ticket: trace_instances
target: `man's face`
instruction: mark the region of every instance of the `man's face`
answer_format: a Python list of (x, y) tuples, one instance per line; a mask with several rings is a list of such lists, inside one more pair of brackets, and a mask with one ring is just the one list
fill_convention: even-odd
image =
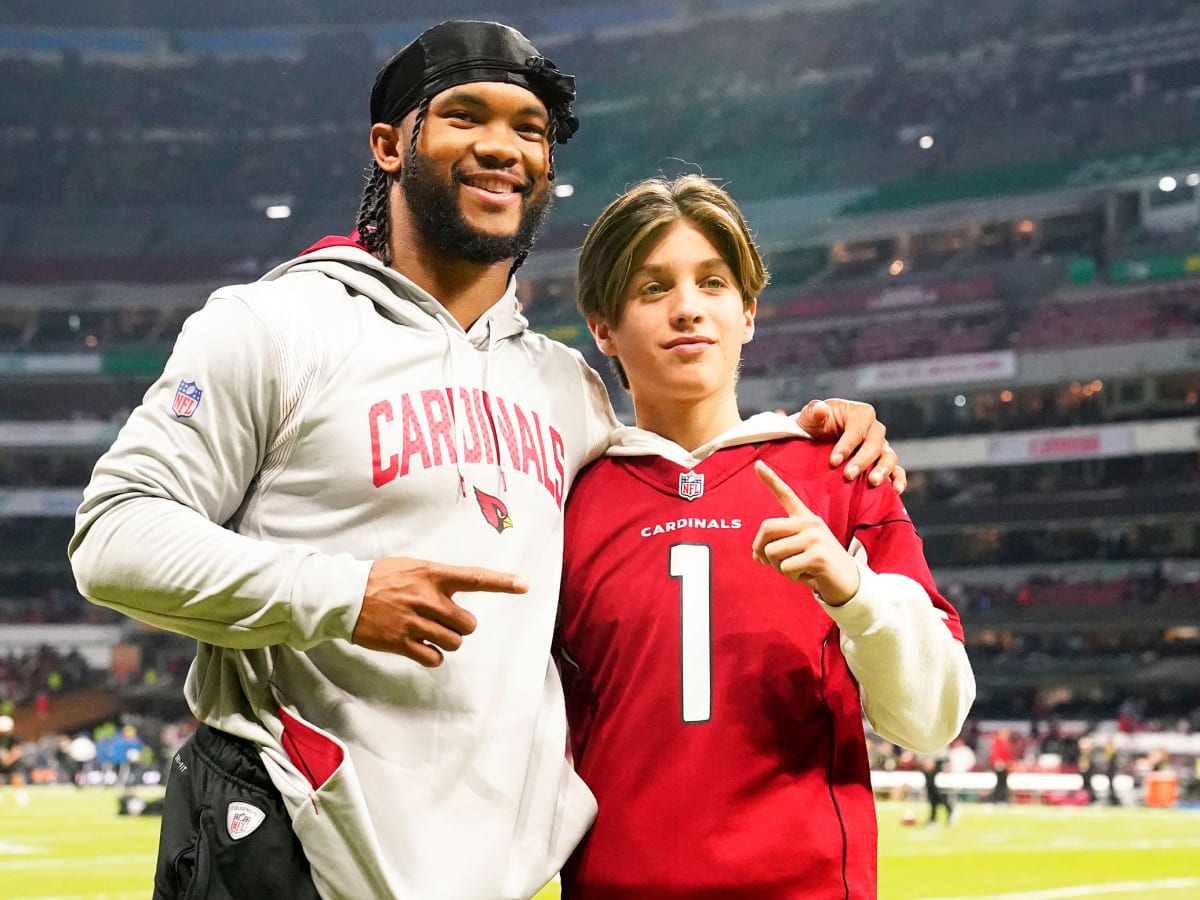
[(548, 116), (544, 104), (531, 92), (519, 86), (496, 82), (478, 82), (451, 88), (433, 97), (414, 151), (406, 160), (399, 179), (404, 198), (423, 237), (442, 252), (473, 262), (488, 265), (518, 256), (531, 247), (550, 207)]

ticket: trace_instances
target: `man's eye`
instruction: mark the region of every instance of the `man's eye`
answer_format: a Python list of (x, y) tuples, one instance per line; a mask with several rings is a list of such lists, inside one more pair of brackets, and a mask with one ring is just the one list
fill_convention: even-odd
[(454, 110), (444, 114), (444, 118), (470, 122), (474, 121), (473, 115), (469, 112), (465, 110)]

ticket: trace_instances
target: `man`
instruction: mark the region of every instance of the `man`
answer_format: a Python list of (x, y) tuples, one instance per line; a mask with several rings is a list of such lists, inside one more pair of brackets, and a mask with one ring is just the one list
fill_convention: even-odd
[[(185, 690), (201, 728), (173, 760), (154, 897), (518, 898), (531, 896), (555, 873), (595, 816), (595, 801), (563, 757), (567, 739), (561, 687), (549, 654), (561, 568), (563, 502), (576, 472), (604, 449), (616, 424), (600, 381), (578, 354), (529, 331), (517, 308), (512, 272), (526, 256), (549, 203), (553, 148), (575, 133), (574, 84), (517, 32), (496, 23), (450, 22), (430, 28), (383, 67), (371, 95), (373, 166), (354, 239), (328, 239), (252, 284), (222, 289), (185, 326), (165, 371), (96, 468), (78, 515), (70, 552), (81, 591), (92, 600), (201, 641)], [(850, 462), (872, 461), (883, 441), (876, 442)]]

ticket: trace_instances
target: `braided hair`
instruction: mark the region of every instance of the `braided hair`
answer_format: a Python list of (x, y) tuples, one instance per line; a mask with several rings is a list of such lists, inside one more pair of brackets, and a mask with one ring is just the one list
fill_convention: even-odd
[[(385, 266), (390, 266), (389, 224), (388, 205), (392, 177), (373, 160), (365, 172), (366, 180), (356, 220), (356, 227), (360, 240), (369, 252), (375, 253)], [(405, 163), (411, 163), (416, 153), (416, 144), (432, 98), (425, 98), (419, 103)]]
[(385, 265), (390, 265), (390, 256), (388, 236), (388, 200), (391, 181), (390, 176), (380, 168), (377, 162), (372, 161), (365, 173), (366, 180), (356, 220), (356, 227), (359, 239), (369, 252), (376, 254)]

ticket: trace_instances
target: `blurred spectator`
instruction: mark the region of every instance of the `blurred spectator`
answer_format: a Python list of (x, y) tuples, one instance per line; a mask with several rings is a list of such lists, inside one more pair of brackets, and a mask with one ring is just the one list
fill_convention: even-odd
[(24, 783), (23, 747), (21, 739), (15, 732), (13, 719), (7, 715), (0, 715), (0, 785), (7, 784), (20, 785)]

